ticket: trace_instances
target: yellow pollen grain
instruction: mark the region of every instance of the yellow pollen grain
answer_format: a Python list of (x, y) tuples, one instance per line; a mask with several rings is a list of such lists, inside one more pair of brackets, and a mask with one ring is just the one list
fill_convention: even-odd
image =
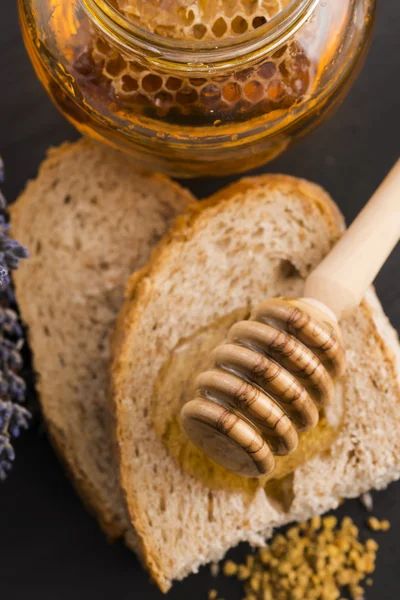
[(385, 532), (389, 530), (391, 526), (390, 522), (388, 520), (384, 520), (380, 521), (375, 517), (372, 516), (367, 520), (369, 528), (373, 531), (381, 531)]
[[(309, 521), (289, 528), (285, 534), (280, 533), (275, 536), (269, 545), (247, 556), (241, 565), (227, 559), (223, 565), (223, 575), (234, 577), (242, 583), (244, 592), (242, 600), (322, 600), (340, 600), (349, 595), (352, 600), (361, 600), (365, 596), (363, 585), (372, 586), (372, 580), (370, 575), (374, 572), (378, 545), (372, 537), (364, 542), (359, 538), (359, 530), (350, 517), (344, 517), (340, 523), (335, 516), (330, 515), (323, 518), (316, 516)], [(369, 517), (368, 524), (373, 531), (388, 531), (390, 524), (387, 520), (380, 521), (374, 517)], [(209, 600), (217, 600), (217, 592), (209, 596)]]

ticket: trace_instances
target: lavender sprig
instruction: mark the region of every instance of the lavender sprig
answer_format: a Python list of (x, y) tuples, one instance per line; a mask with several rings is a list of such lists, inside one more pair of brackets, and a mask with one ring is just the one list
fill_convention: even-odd
[[(5, 479), (15, 458), (15, 453), (11, 440), (18, 437), (22, 429), (27, 429), (31, 416), (28, 410), (20, 405), (25, 400), (26, 384), (19, 374), (23, 364), (20, 352), (24, 342), (22, 329), (17, 315), (10, 307), (15, 301), (9, 272), (18, 268), (20, 260), (28, 257), (28, 250), (9, 237), (10, 226), (6, 216), (7, 204), (0, 190), (0, 482)], [(0, 184), (3, 180), (3, 163), (0, 157)]]

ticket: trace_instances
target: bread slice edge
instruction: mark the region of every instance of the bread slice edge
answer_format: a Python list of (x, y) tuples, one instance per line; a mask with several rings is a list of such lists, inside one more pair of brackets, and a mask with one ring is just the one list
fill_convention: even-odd
[[(246, 193), (265, 183), (278, 187), (288, 187), (291, 191), (295, 190), (304, 201), (315, 205), (329, 222), (330, 227), (338, 238), (345, 229), (343, 216), (332, 198), (321, 186), (307, 180), (280, 174), (268, 174), (260, 176), (247, 177), (229, 185), (207, 199), (188, 207), (187, 211), (176, 219), (175, 224), (154, 250), (150, 260), (145, 267), (131, 276), (126, 287), (124, 304), (119, 315), (113, 337), (112, 351), (113, 359), (111, 368), (112, 372), (111, 380), (113, 389), (112, 395), (117, 422), (119, 417), (119, 400), (118, 379), (124, 368), (124, 357), (128, 352), (127, 341), (136, 321), (140, 318), (140, 304), (149, 292), (147, 281), (168, 258), (168, 250), (170, 245), (189, 236), (197, 221), (209, 208), (216, 207), (218, 212), (222, 212), (233, 197), (239, 193)], [(135, 500), (126, 493), (128, 483), (124, 477), (124, 463), (126, 459), (121, 451), (122, 445), (119, 439), (119, 459), (121, 483), (129, 513), (137, 535), (143, 560), (156, 583), (163, 592), (167, 592), (174, 581), (166, 577), (148, 540), (140, 519), (140, 510)], [(185, 577), (193, 569), (190, 569), (176, 576), (177, 580)]]

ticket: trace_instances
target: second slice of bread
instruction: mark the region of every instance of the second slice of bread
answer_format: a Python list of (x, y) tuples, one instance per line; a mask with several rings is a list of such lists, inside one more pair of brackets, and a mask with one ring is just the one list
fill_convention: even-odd
[(166, 177), (139, 172), (130, 158), (92, 141), (83, 140), (52, 150), (41, 167), (37, 180), (31, 182), (11, 210), (13, 233), (30, 251), (31, 257), (16, 273), (15, 280), (17, 296), (23, 319), (29, 330), (29, 339), (38, 376), (38, 391), (50, 435), (86, 504), (97, 516), (103, 528), (111, 538), (125, 535), (130, 546), (136, 547), (135, 535), (126, 514), (118, 479), (118, 470), (114, 461), (111, 414), (108, 401), (108, 386), (109, 340), (122, 299), (125, 282), (131, 272), (146, 262), (153, 246), (165, 232), (174, 218), (192, 201), (192, 195)]
[(261, 545), (274, 528), (295, 520), (302, 520), (337, 506), (340, 498), (356, 496), (371, 488), (381, 488), (400, 475), (399, 449), (400, 398), (399, 381), (399, 343), (372, 290), (351, 317), (341, 322), (349, 368), (344, 379), (345, 417), (339, 436), (328, 450), (297, 469), (293, 475), (291, 505), (283, 509), (273, 501), (264, 488), (222, 489), (208, 485), (186, 471), (158, 436), (153, 423), (151, 409), (155, 382), (174, 349), (184, 340), (224, 315), (274, 296), (301, 296), (305, 277), (324, 257), (343, 231), (343, 221), (335, 205), (322, 189), (305, 181), (283, 176), (266, 176), (246, 179), (228, 188), (186, 214), (159, 248), (149, 266), (129, 282), (126, 302), (118, 323), (113, 368), (113, 384), (120, 456), (121, 476), (129, 511), (145, 561), (158, 585), (166, 591), (174, 579), (181, 579), (204, 563), (220, 559), (229, 548), (244, 540)]

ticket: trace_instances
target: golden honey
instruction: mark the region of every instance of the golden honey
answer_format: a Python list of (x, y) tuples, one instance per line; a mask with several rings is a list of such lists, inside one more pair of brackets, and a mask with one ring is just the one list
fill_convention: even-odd
[(21, 21), (25, 42), (38, 75), (58, 107), (79, 130), (130, 152), (141, 166), (164, 171), (176, 176), (218, 175), (246, 170), (271, 160), (323, 119), (345, 94), (354, 78), (368, 46), (375, 12), (375, 0), (267, 0), (149, 0), (145, 3), (134, 0), (19, 0)]
[(156, 380), (152, 397), (151, 415), (154, 429), (169, 451), (186, 471), (210, 488), (237, 489), (247, 489), (251, 491), (259, 487), (265, 487), (269, 496), (281, 496), (281, 486), (285, 484), (295, 469), (315, 456), (328, 449), (339, 435), (344, 416), (344, 404), (340, 386), (337, 387), (334, 403), (326, 409), (320, 411), (320, 419), (318, 425), (310, 431), (299, 434), (299, 445), (294, 453), (284, 456), (275, 456), (275, 468), (271, 474), (256, 479), (246, 479), (230, 472), (210, 459), (189, 440), (183, 429), (179, 416), (183, 405), (194, 398), (196, 390), (195, 385), (196, 376), (205, 371), (210, 365), (210, 356), (214, 348), (226, 340), (229, 329), (235, 323), (250, 316), (247, 307), (235, 311), (219, 319), (200, 329), (188, 338), (182, 340), (172, 350), (168, 359), (162, 367)]

